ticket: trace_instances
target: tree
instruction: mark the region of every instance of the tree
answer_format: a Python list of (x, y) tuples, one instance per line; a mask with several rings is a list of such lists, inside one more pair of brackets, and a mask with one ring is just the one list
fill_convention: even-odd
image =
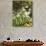
[[(30, 1), (13, 1), (13, 12), (15, 19), (13, 19), (13, 26), (32, 26), (32, 0)], [(30, 9), (30, 10), (29, 11), (29, 9)], [(31, 14), (28, 14), (29, 13)]]
[(27, 5), (30, 9), (32, 6), (32, 1), (13, 1), (13, 11), (18, 12), (21, 8), (26, 6)]

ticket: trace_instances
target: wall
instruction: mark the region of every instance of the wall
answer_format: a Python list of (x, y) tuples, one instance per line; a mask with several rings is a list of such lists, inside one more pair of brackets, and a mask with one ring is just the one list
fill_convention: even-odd
[(11, 37), (11, 40), (19, 40), (20, 37), (21, 40), (25, 40), (29, 38), (32, 39), (38, 39), (44, 42), (44, 46), (46, 45), (46, 0), (33, 0), (33, 26), (31, 27), (14, 27), (14, 28), (11, 26), (12, 22), (11, 24), (12, 20), (12, 0), (0, 0), (0, 41), (6, 40), (7, 37)]

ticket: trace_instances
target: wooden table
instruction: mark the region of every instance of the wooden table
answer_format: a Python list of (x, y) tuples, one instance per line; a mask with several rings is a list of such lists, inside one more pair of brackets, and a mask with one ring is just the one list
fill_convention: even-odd
[(41, 42), (32, 42), (20, 41), (14, 41), (12, 42), (3, 42), (3, 45), (6, 46), (41, 46), (45, 43)]

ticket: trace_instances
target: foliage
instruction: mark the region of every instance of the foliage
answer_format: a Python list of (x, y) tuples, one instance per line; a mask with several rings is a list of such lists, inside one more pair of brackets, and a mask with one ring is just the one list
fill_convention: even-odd
[(18, 12), (21, 8), (26, 6), (27, 5), (30, 7), (32, 7), (32, 1), (13, 1), (13, 11), (14, 11)]
[[(29, 8), (32, 9), (32, 1), (13, 1), (13, 12), (14, 16), (13, 14), (14, 17), (13, 22), (13, 26), (32, 26), (32, 19), (31, 15), (32, 17), (32, 12), (30, 11), (31, 12), (30, 16), (25, 14), (27, 12), (28, 14)], [(23, 9), (27, 9), (25, 10), (21, 9), (24, 7), (25, 8)], [(24, 6), (28, 6), (28, 8), (27, 8)]]

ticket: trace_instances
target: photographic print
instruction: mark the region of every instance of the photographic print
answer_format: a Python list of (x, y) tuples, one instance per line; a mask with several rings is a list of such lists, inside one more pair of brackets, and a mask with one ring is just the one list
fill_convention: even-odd
[(12, 8), (13, 6), (12, 12), (13, 10), (13, 14), (12, 25), (14, 27), (19, 26), (32, 27), (32, 0), (24, 0), (26, 1), (22, 0), (13, 0), (13, 4)]

